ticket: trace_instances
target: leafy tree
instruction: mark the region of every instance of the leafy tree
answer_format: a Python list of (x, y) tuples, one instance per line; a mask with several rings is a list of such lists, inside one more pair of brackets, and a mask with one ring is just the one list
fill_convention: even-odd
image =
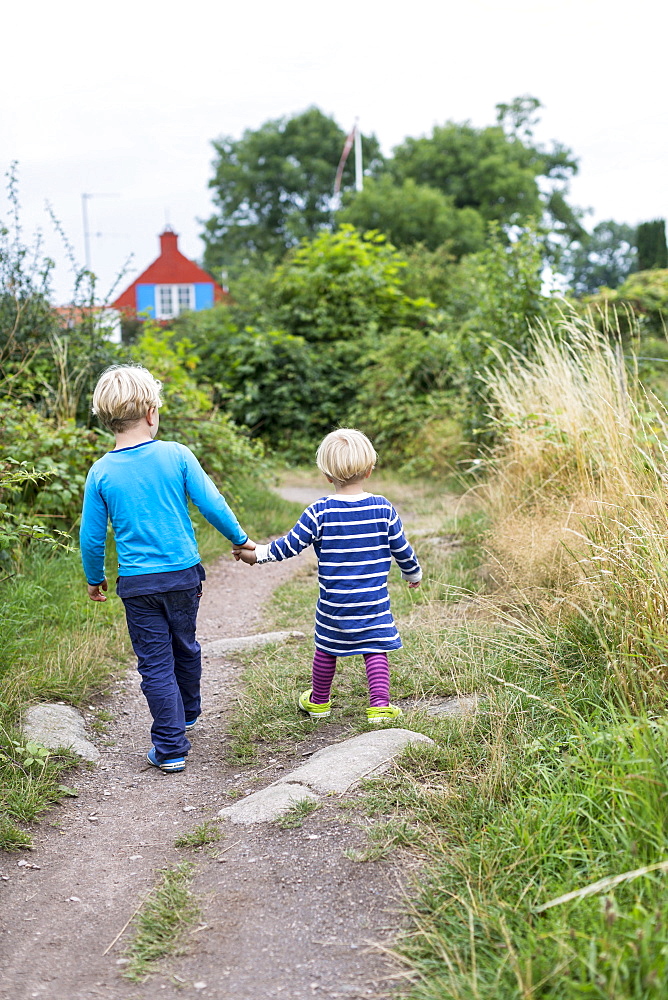
[(664, 269), (668, 267), (668, 251), (666, 241), (665, 219), (659, 219), (638, 225), (636, 239), (638, 251), (638, 270), (643, 271), (658, 268)]
[[(213, 143), (216, 153), (215, 174), (210, 183), (217, 211), (204, 225), (205, 265), (212, 269), (228, 266), (235, 260), (256, 256), (275, 261), (289, 248), (331, 226), (333, 218), (333, 189), (336, 171), (347, 134), (335, 122), (314, 106), (297, 115), (268, 121), (257, 130), (246, 130), (239, 140), (226, 135)], [(375, 171), (382, 161), (378, 142), (374, 136), (362, 138), (364, 158), (368, 171)], [(343, 191), (355, 182), (352, 156), (346, 164), (343, 176)]]
[(497, 105), (498, 119), (496, 126), (476, 128), (469, 122), (459, 124), (452, 122), (434, 128), (431, 137), (408, 138), (395, 149), (390, 168), (398, 182), (411, 178), (418, 184), (436, 188), (452, 198), (456, 208), (474, 208), (487, 221), (497, 221), (504, 226), (521, 225), (546, 213), (552, 227), (572, 238), (580, 232), (578, 213), (566, 204), (567, 182), (577, 172), (577, 161), (566, 147), (554, 143), (550, 150), (534, 142), (531, 126), (536, 119), (531, 116), (541, 104), (534, 98), (518, 98), (509, 105)]
[(377, 179), (367, 179), (363, 192), (351, 193), (347, 196), (345, 209), (338, 214), (338, 222), (351, 224), (361, 231), (376, 230), (384, 234), (394, 245), (404, 248), (420, 243), (431, 251), (446, 243), (455, 257), (481, 249), (485, 235), (485, 223), (480, 213), (472, 207), (455, 208), (454, 198), (434, 188), (417, 184), (411, 177), (397, 185), (388, 174)]
[(371, 232), (361, 236), (351, 225), (344, 225), (336, 233), (322, 233), (311, 241), (306, 241), (277, 268), (272, 279), (273, 293), (273, 316), (277, 326), (308, 341), (337, 341), (357, 339), (371, 331), (386, 332), (393, 327), (421, 322), (429, 308), (425, 300), (412, 300), (405, 293), (402, 286), (405, 261), (383, 235)]
[(609, 220), (597, 224), (589, 235), (585, 234), (582, 239), (576, 242), (564, 251), (560, 260), (559, 269), (566, 276), (573, 291), (578, 296), (595, 293), (600, 287), (617, 288), (637, 267), (637, 252), (635, 246), (635, 231), (630, 225)]

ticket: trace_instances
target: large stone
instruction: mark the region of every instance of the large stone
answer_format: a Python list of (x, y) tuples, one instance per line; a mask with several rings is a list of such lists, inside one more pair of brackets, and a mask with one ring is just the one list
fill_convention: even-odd
[(25, 715), (23, 726), (24, 735), (29, 740), (48, 749), (68, 748), (81, 757), (92, 762), (97, 762), (100, 758), (100, 752), (87, 737), (84, 721), (81, 713), (71, 706), (60, 704), (38, 704), (28, 709)]
[(229, 819), (234, 823), (250, 825), (255, 823), (272, 821), (278, 819), (298, 803), (305, 800), (318, 801), (318, 796), (305, 786), (286, 779), (284, 782), (275, 783), (236, 802), (220, 810), (219, 817)]
[[(474, 694), (472, 695), (453, 696), (438, 702), (429, 704), (426, 708), (426, 713), (431, 716), (466, 716), (477, 713), (480, 703), (480, 696)], [(414, 707), (423, 707), (418, 705)]]
[(417, 742), (432, 743), (430, 738), (410, 730), (389, 728), (360, 735), (317, 751), (308, 762), (267, 787), (221, 810), (218, 817), (237, 823), (249, 824), (276, 820), (298, 802), (306, 799), (317, 800), (320, 794), (344, 793), (363, 778), (380, 774), (389, 767), (393, 759), (409, 744)]
[(204, 657), (220, 656), (230, 653), (257, 648), (273, 643), (284, 642), (292, 640), (302, 640), (306, 638), (304, 632), (295, 631), (276, 631), (240, 637), (219, 639), (202, 645), (202, 653)]
[(368, 732), (322, 749), (313, 754), (309, 761), (281, 780), (296, 781), (307, 785), (315, 791), (325, 794), (345, 792), (364, 777), (381, 773), (389, 768), (393, 759), (409, 744), (418, 742), (433, 743), (429, 737), (409, 730), (396, 728), (386, 728)]

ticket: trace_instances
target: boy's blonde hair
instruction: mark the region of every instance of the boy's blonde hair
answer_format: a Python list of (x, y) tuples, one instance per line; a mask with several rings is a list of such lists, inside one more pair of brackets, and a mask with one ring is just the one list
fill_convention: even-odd
[(98, 381), (93, 394), (92, 411), (105, 426), (114, 433), (120, 433), (144, 417), (151, 407), (160, 407), (162, 403), (161, 394), (162, 385), (145, 367), (138, 365), (114, 365), (105, 370)]
[(369, 439), (359, 430), (348, 428), (341, 428), (327, 435), (319, 445), (316, 456), (316, 463), (321, 472), (336, 483), (340, 484), (353, 483), (364, 478), (375, 467), (377, 455)]

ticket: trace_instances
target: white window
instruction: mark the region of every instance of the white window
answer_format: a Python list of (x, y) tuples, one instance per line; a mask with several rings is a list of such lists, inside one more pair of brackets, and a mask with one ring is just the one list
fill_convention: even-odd
[(158, 295), (157, 312), (157, 317), (161, 319), (167, 318), (171, 318), (174, 314), (172, 307), (172, 286), (158, 286), (157, 291)]
[(192, 293), (194, 290), (191, 285), (182, 285), (177, 287), (178, 305), (178, 312), (180, 313), (184, 311), (192, 309), (193, 305), (192, 298), (193, 298)]
[(194, 285), (157, 285), (156, 290), (156, 319), (170, 319), (185, 311), (194, 308)]

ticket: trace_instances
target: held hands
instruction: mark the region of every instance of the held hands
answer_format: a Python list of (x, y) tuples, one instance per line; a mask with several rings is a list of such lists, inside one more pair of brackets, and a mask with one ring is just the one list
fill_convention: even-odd
[(104, 602), (108, 599), (100, 591), (107, 591), (108, 587), (107, 580), (105, 579), (98, 585), (90, 585), (89, 583), (87, 587), (88, 591), (88, 595), (91, 600), (100, 602)]
[(257, 556), (254, 550), (255, 550), (256, 545), (249, 537), (243, 545), (233, 545), (232, 553), (236, 561), (242, 561), (249, 565), (254, 565), (257, 561)]

